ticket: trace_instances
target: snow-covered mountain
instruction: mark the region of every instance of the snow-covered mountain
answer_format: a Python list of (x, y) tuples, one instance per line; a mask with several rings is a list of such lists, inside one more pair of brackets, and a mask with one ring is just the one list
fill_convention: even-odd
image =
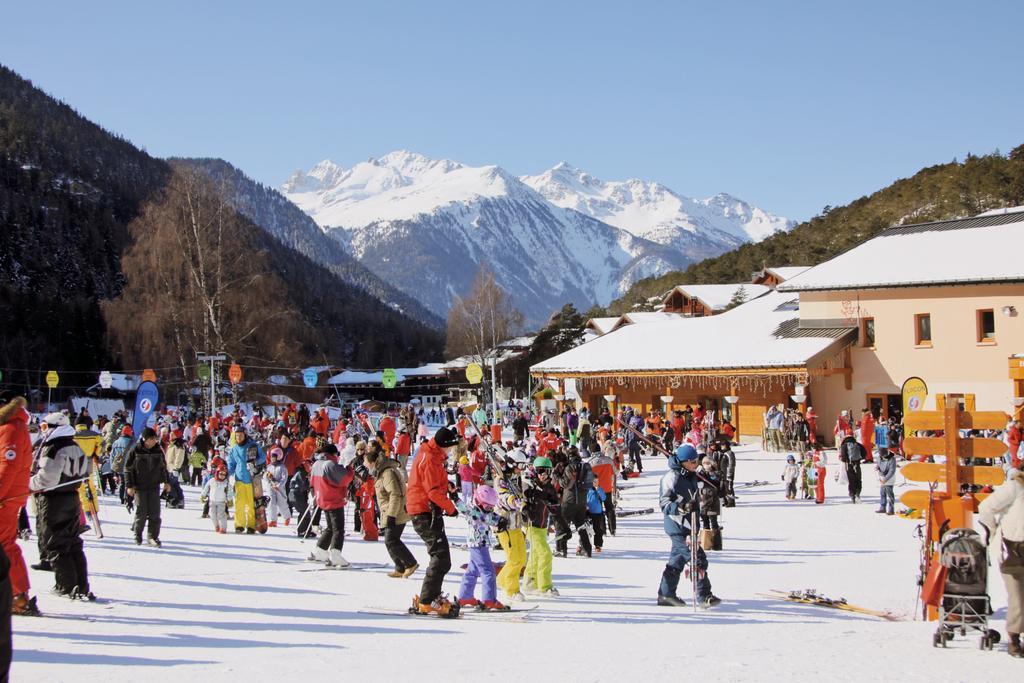
[[(454, 296), (466, 293), (481, 262), (490, 267), (530, 323), (540, 322), (567, 301), (585, 309), (594, 303), (607, 304), (637, 280), (682, 268), (694, 261), (722, 253), (750, 239), (742, 225), (756, 225), (759, 220), (781, 220), (736, 200), (713, 198), (702, 204), (676, 195), (661, 186), (648, 184), (646, 197), (663, 196), (661, 202), (610, 198), (601, 203), (597, 186), (587, 202), (562, 165), (543, 175), (519, 179), (497, 166), (470, 167), (450, 160), (436, 160), (401, 150), (347, 169), (323, 160), (307, 172), (297, 171), (282, 187), (282, 192), (372, 271), (444, 316)], [(690, 224), (670, 218), (672, 198), (689, 211)], [(646, 218), (646, 223), (626, 221), (626, 214)], [(577, 178), (591, 178), (573, 169)]]
[(625, 181), (604, 181), (563, 162), (537, 176), (523, 176), (522, 180), (554, 204), (575, 210), (660, 244), (677, 247), (685, 252), (695, 235), (703, 241), (718, 241), (732, 248), (749, 241), (759, 241), (776, 232), (790, 230), (796, 222), (769, 213), (724, 193), (705, 199), (693, 199), (677, 193), (659, 183), (632, 179)]

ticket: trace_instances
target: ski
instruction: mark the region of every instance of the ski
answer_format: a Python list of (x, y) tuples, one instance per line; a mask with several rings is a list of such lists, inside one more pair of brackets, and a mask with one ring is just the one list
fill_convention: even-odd
[(620, 511), (616, 511), (616, 516), (617, 518), (642, 515), (651, 514), (655, 512), (655, 508), (647, 508), (643, 509), (631, 510)]
[(762, 486), (770, 484), (772, 482), (756, 480), (751, 482), (744, 482), (734, 485), (734, 488), (748, 488)]
[(371, 571), (385, 569), (391, 566), (391, 565), (381, 563), (357, 564), (354, 563), (345, 568), (341, 568), (330, 566), (302, 567), (297, 570), (303, 572), (330, 571)]
[(362, 614), (371, 614), (385, 616), (404, 616), (420, 618), (432, 618), (441, 620), (454, 619), (482, 620), (483, 621), (490, 620), (516, 622), (527, 621), (528, 613), (540, 605), (525, 608), (514, 608), (509, 610), (497, 611), (460, 610), (457, 617), (441, 617), (433, 613), (422, 613), (409, 609), (403, 610), (391, 608), (381, 608), (369, 607), (356, 610)]
[(900, 617), (886, 611), (873, 610), (850, 604), (844, 598), (834, 599), (818, 594), (815, 590), (811, 589), (800, 591), (785, 591), (774, 589), (765, 594), (758, 594), (763, 596), (798, 603), (830, 608), (878, 617), (890, 621), (901, 621)]

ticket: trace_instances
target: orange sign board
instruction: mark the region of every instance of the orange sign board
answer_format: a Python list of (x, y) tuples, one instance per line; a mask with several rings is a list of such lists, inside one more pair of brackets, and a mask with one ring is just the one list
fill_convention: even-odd
[[(1009, 418), (1006, 414), (998, 411), (976, 411), (972, 412), (960, 411), (958, 415), (958, 428), (981, 430), (986, 429), (1001, 430), (1005, 429)], [(907, 433), (919, 430), (944, 430), (944, 417), (941, 411), (918, 411), (904, 414), (904, 428)]]
[[(920, 489), (905, 492), (899, 499), (902, 504), (911, 509), (918, 510), (922, 510), (927, 508), (929, 503), (929, 491)], [(990, 494), (983, 492), (979, 492), (972, 495), (979, 502), (985, 499)], [(933, 495), (933, 499), (937, 499), (942, 498), (945, 494), (937, 493)]]
[(238, 384), (242, 379), (243, 374), (242, 369), (237, 363), (233, 363), (230, 367), (228, 372), (228, 376), (230, 380), (233, 384)]
[[(999, 458), (1006, 452), (1007, 448), (1005, 444), (997, 439), (987, 438), (978, 438), (964, 439), (960, 438), (958, 442), (961, 457), (970, 458)], [(904, 451), (909, 455), (941, 455), (945, 454), (946, 439), (939, 437), (905, 437), (903, 444)]]
[(157, 377), (153, 369), (148, 368), (144, 369), (141, 375), (141, 380), (145, 381), (157, 382)]
[[(900, 471), (903, 476), (911, 481), (945, 483), (946, 479), (946, 464), (913, 462), (906, 465)], [(959, 475), (960, 483), (983, 485), (997, 485), (1003, 483), (1005, 475), (1001, 467), (987, 466), (959, 467)]]

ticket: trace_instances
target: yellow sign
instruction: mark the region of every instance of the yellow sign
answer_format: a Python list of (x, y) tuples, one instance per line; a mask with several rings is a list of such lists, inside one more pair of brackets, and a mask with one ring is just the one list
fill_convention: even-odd
[(466, 376), (468, 381), (472, 384), (478, 384), (482, 381), (483, 375), (483, 369), (478, 363), (470, 363), (466, 369)]
[(47, 373), (45, 378), (47, 385), (51, 390), (57, 387), (59, 383), (59, 376), (57, 372), (52, 370)]
[(912, 377), (903, 382), (902, 391), (903, 414), (906, 415), (912, 412), (923, 410), (925, 401), (928, 394), (927, 386), (923, 379), (916, 377)]

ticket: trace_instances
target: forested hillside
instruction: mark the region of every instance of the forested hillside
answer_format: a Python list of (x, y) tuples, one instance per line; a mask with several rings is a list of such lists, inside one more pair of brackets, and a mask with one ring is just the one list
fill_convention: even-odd
[(623, 296), (608, 307), (608, 314), (619, 314), (646, 305), (647, 299), (663, 294), (677, 284), (728, 283), (748, 281), (752, 273), (766, 266), (817, 265), (894, 225), (933, 221), (973, 215), (991, 209), (1024, 204), (1024, 144), (1005, 155), (994, 153), (925, 168), (909, 178), (902, 179), (883, 189), (841, 207), (825, 207), (821, 214), (797, 226), (790, 232), (778, 233), (760, 242), (747, 244), (717, 257), (701, 261), (686, 269), (639, 281)]
[[(172, 166), (91, 122), (8, 69), (0, 65), (0, 306), (0, 368), (6, 368), (5, 381), (20, 381), (12, 369), (85, 369), (131, 367), (136, 363), (154, 364), (157, 357), (190, 355), (194, 336), (178, 344), (173, 337), (140, 334), (166, 329), (176, 293), (184, 300), (188, 281), (165, 281), (161, 297), (151, 298), (156, 265), (186, 260), (169, 241), (153, 244), (154, 223), (140, 231), (142, 211), (168, 202)], [(403, 364), (439, 357), (443, 344), (443, 334), (405, 316), (275, 239), (229, 207), (225, 220), (233, 226), (235, 240), (220, 245), (272, 286), (268, 289), (253, 287), (246, 298), (223, 300), (248, 311), (244, 319), (258, 329), (225, 350), (239, 357), (301, 364), (330, 362), (339, 364), (384, 362)], [(227, 309), (190, 313), (208, 316), (205, 325), (216, 327)]]

